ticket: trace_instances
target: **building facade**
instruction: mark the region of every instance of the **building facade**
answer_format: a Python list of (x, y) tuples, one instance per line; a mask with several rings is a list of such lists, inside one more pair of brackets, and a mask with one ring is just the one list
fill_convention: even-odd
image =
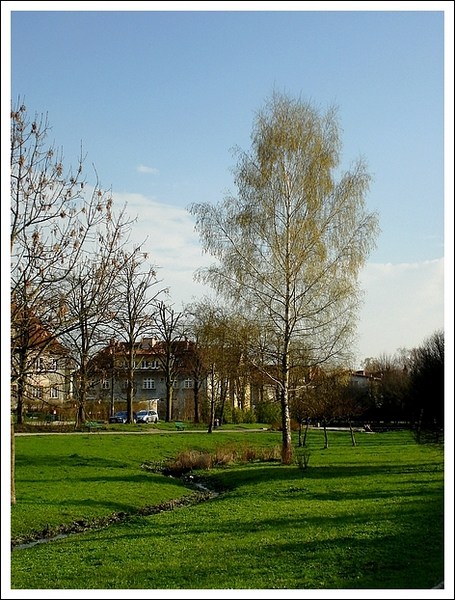
[[(133, 410), (150, 409), (157, 410), (160, 419), (165, 420), (167, 413), (169, 398), (171, 395), (171, 413), (168, 420), (194, 419), (195, 401), (202, 401), (206, 400), (206, 379), (197, 374), (196, 345), (188, 340), (176, 341), (169, 347), (165, 342), (150, 338), (143, 338), (133, 348)], [(99, 368), (92, 387), (89, 400), (109, 408), (109, 414), (126, 409), (129, 366), (129, 353), (125, 344), (113, 340), (97, 357)], [(200, 396), (195, 400), (195, 394)]]

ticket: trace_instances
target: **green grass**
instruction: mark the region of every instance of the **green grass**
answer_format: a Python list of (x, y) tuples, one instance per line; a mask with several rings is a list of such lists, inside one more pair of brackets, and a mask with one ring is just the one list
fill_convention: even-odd
[[(428, 589), (443, 580), (443, 454), (440, 447), (416, 445), (408, 432), (358, 436), (358, 447), (351, 447), (348, 433), (330, 433), (330, 448), (324, 451), (321, 431), (310, 431), (308, 468), (259, 463), (216, 469), (204, 474), (208, 481), (229, 490), (208, 502), (148, 516), (135, 516), (125, 522), (21, 550), (12, 551), (12, 589), (329, 589)], [(12, 510), (12, 530), (17, 536), (33, 529), (33, 523), (57, 525), (67, 519), (94, 517), (120, 509), (132, 513), (141, 506), (191, 493), (178, 482), (140, 469), (142, 461), (160, 461), (188, 448), (210, 450), (221, 444), (246, 444), (273, 447), (280, 441), (280, 433), (221, 433), (217, 435), (193, 434), (51, 436), (17, 438), (17, 480), (18, 504)]]
[[(166, 478), (144, 470), (140, 466), (145, 462), (159, 462), (189, 448), (204, 450), (214, 448), (222, 443), (245, 443), (245, 437), (230, 433), (216, 434), (178, 432), (135, 435), (92, 433), (74, 435), (16, 436), (16, 486), (17, 504), (12, 507), (11, 528), (13, 537), (30, 535), (34, 531), (49, 529), (78, 520), (90, 520), (121, 511), (133, 512), (144, 506), (157, 504), (192, 493), (179, 480)], [(248, 433), (248, 443), (263, 445), (279, 443), (279, 434), (269, 435), (265, 433)], [(128, 426), (120, 425), (125, 434)]]

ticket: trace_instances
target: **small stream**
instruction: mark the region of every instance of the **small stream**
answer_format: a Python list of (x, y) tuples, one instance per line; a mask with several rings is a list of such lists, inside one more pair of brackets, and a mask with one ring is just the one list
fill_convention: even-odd
[(184, 484), (190, 488), (196, 490), (191, 496), (185, 496), (176, 500), (171, 500), (162, 504), (154, 506), (147, 506), (138, 510), (133, 513), (118, 513), (99, 519), (90, 522), (78, 521), (66, 526), (61, 526), (58, 533), (53, 534), (49, 529), (37, 534), (35, 538), (24, 541), (11, 541), (11, 550), (20, 550), (30, 548), (37, 545), (50, 542), (68, 537), (72, 535), (92, 530), (105, 528), (115, 523), (123, 522), (132, 517), (139, 516), (147, 516), (158, 513), (173, 510), (180, 507), (194, 505), (208, 501), (218, 496), (221, 492), (213, 490), (208, 487), (192, 475), (186, 475), (181, 478)]
[[(18, 544), (12, 546), (12, 550), (19, 550), (32, 547), (36, 545), (45, 543), (64, 538), (68, 537), (71, 533), (63, 533), (50, 537), (40, 538), (33, 541)], [(76, 533), (78, 532), (73, 532)]]

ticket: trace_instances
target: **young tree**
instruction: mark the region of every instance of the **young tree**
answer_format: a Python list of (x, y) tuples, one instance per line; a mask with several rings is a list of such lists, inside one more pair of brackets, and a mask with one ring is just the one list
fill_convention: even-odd
[(71, 328), (61, 334), (60, 338), (66, 348), (70, 349), (73, 363), (73, 393), (77, 402), (76, 428), (86, 421), (85, 409), (87, 397), (92, 378), (90, 367), (93, 358), (100, 349), (107, 344), (111, 336), (111, 326), (118, 310), (118, 298), (115, 287), (117, 280), (128, 267), (129, 258), (122, 250), (124, 235), (130, 224), (122, 212), (117, 218), (108, 220), (103, 229), (98, 228), (98, 242), (86, 250), (72, 270), (63, 286), (65, 293), (65, 310), (68, 321), (72, 323)]
[(217, 205), (195, 204), (190, 207), (205, 250), (217, 258), (217, 263), (198, 273), (201, 279), (211, 284), (218, 293), (235, 302), (267, 331), (274, 344), (270, 348), (271, 376), (279, 387), (282, 416), (282, 462), (291, 463), (292, 453), (289, 402), (290, 372), (293, 367), (290, 358), (290, 348), (302, 348), (302, 354), (314, 364), (323, 363), (345, 354), (355, 327), (355, 314), (359, 303), (358, 274), (373, 244), (377, 228), (377, 217), (365, 211), (365, 198), (371, 177), (360, 159), (336, 181), (334, 172), (340, 165), (340, 133), (335, 111), (331, 108), (323, 115), (307, 103), (274, 93), (269, 103), (258, 114), (252, 131), (252, 150), (248, 153), (240, 153), (234, 173), (238, 196), (227, 198)]
[(209, 299), (206, 299), (187, 307), (187, 313), (191, 322), (191, 330), (193, 338), (197, 341), (198, 354), (197, 365), (207, 377), (208, 421), (208, 433), (212, 433), (214, 427), (216, 411), (221, 409), (225, 401), (228, 388), (226, 362), (229, 356), (228, 334), (229, 330), (228, 317), (226, 310)]
[[(333, 419), (344, 416), (343, 403), (343, 396), (347, 387), (347, 382), (349, 375), (344, 371), (337, 369), (326, 370), (318, 369), (316, 374), (311, 382), (310, 394), (308, 403), (311, 412), (322, 425), (324, 434), (324, 449), (329, 448), (328, 432), (327, 427)], [(351, 434), (351, 439), (354, 443), (352, 428), (350, 428)]]
[(150, 335), (154, 328), (154, 320), (157, 299), (162, 290), (156, 290), (157, 281), (155, 268), (147, 264), (147, 257), (138, 246), (130, 254), (124, 253), (124, 267), (120, 273), (115, 286), (117, 305), (116, 313), (113, 322), (115, 326), (115, 334), (123, 340), (126, 353), (126, 362), (125, 371), (127, 399), (127, 423), (133, 422), (133, 410), (135, 361), (140, 338), (145, 335)]
[(172, 420), (173, 414), (173, 393), (174, 381), (178, 372), (180, 367), (178, 353), (179, 344), (184, 336), (183, 322), (184, 314), (183, 312), (176, 313), (171, 307), (161, 301), (157, 303), (154, 320), (154, 324), (162, 345), (163, 351), (158, 357), (165, 374), (166, 396), (166, 410), (165, 421), (168, 422)]

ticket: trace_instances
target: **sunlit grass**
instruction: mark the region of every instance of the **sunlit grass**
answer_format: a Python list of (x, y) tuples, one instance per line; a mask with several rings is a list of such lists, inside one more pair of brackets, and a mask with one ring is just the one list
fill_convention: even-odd
[[(205, 503), (147, 517), (135, 517), (123, 523), (22, 550), (15, 550), (12, 555), (12, 586), (16, 588), (244, 589), (298, 589), (431, 588), (443, 579), (443, 461), (441, 448), (416, 445), (408, 432), (360, 436), (358, 447), (352, 447), (347, 433), (330, 433), (331, 447), (324, 451), (322, 433), (314, 430), (309, 437), (310, 459), (307, 469), (273, 463), (237, 464), (203, 473), (210, 483), (228, 491)], [(18, 444), (18, 506), (12, 511), (22, 515), (21, 505), (25, 491), (29, 498), (28, 508), (58, 524), (60, 515), (56, 500), (68, 503), (73, 513), (92, 513), (102, 508), (108, 511), (114, 503), (139, 506), (145, 480), (148, 497), (190, 493), (176, 482), (157, 474), (144, 474), (139, 465), (144, 458), (166, 458), (190, 447), (200, 450), (215, 448), (219, 443), (245, 445), (245, 434), (226, 434), (226, 438), (197, 434), (193, 436), (120, 436), (113, 441), (73, 435), (62, 445), (55, 440), (22, 438)], [(76, 488), (91, 484), (81, 493), (62, 486), (63, 478), (49, 476), (56, 466), (50, 458), (61, 459)], [(280, 434), (248, 434), (248, 443), (274, 447)], [(49, 482), (40, 485), (35, 469), (41, 469)], [(31, 474), (24, 457), (36, 455)], [(21, 519), (15, 521), (17, 532), (24, 526)], [(45, 501), (52, 498), (51, 508), (44, 509)], [(119, 495), (129, 488), (127, 499)], [(41, 501), (33, 503), (39, 491)]]

